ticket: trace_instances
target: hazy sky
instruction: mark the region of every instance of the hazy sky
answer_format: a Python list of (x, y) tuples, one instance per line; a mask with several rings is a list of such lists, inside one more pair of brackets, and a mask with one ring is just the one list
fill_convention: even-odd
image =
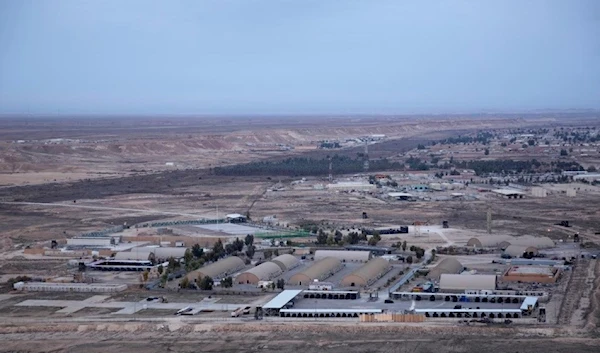
[(600, 0), (529, 0), (415, 1), (271, 0), (117, 1), (0, 0), (0, 113), (91, 114), (124, 114), (367, 113), (460, 112), (484, 110), (516, 110), (546, 108), (600, 108)]

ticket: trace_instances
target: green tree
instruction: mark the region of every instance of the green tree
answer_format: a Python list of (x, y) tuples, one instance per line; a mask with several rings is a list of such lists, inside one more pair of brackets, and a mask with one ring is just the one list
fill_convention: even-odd
[(284, 290), (285, 286), (285, 280), (283, 279), (278, 279), (276, 285), (277, 288), (281, 290)]
[(233, 285), (233, 278), (229, 276), (221, 280), (221, 286), (224, 288), (231, 288)]
[(198, 285), (201, 290), (212, 290), (214, 282), (212, 278), (209, 276), (205, 276), (199, 275), (199, 278)]
[(162, 275), (164, 270), (164, 268), (162, 264), (157, 267), (157, 272), (158, 270), (159, 275)]
[(410, 264), (414, 263), (413, 262), (413, 258), (410, 254), (406, 259), (406, 262)]
[(248, 247), (246, 251), (246, 254), (249, 259), (252, 259), (255, 253), (255, 247), (252, 245)]
[(184, 276), (181, 280), (179, 284), (179, 287), (183, 289), (188, 289), (190, 285), (190, 282), (188, 278)]
[(402, 243), (402, 251), (406, 251), (407, 245), (407, 243), (405, 239)]
[(316, 241), (317, 244), (325, 244), (327, 243), (327, 239), (328, 237), (326, 233), (321, 229), (319, 229)]
[(560, 154), (560, 156), (568, 156), (568, 153), (566, 149), (561, 149)]
[(202, 246), (201, 248), (199, 244), (194, 244), (192, 247), (192, 252), (193, 256), (197, 258), (201, 258), (202, 257), (204, 252)]
[(173, 270), (180, 267), (180, 263), (177, 261), (172, 257), (171, 256), (168, 260), (168, 267), (170, 271), (174, 271)]
[(372, 237), (368, 240), (368, 244), (372, 246), (376, 246), (379, 241), (381, 240), (381, 237), (377, 231), (375, 231)]
[(246, 243), (246, 246), (250, 246), (253, 245), (254, 237), (252, 234), (247, 234), (244, 240), (245, 245)]
[(189, 270), (190, 267), (193, 259), (193, 254), (191, 250), (190, 249), (186, 249), (184, 256), (184, 260), (186, 268), (187, 269)]
[(490, 152), (488, 148), (487, 147), (484, 151), (484, 155), (489, 155)]
[(222, 257), (225, 252), (225, 250), (222, 242), (221, 239), (218, 239), (216, 243), (213, 246), (213, 257), (216, 259)]

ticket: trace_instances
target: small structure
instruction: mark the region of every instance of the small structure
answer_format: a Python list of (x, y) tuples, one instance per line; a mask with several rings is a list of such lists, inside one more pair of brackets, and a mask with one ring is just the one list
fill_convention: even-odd
[(292, 276), (289, 280), (288, 283), (292, 285), (296, 285), (300, 286), (305, 285), (309, 285), (316, 280), (323, 280), (331, 276), (342, 269), (344, 265), (342, 263), (338, 258), (332, 257), (327, 257), (317, 261), (312, 265), (305, 270)]
[(309, 290), (324, 291), (332, 291), (334, 286), (333, 283), (329, 282), (323, 282), (316, 280), (314, 282), (309, 285)]
[(345, 191), (372, 191), (376, 189), (376, 185), (362, 182), (337, 182), (339, 183), (326, 184), (326, 188), (330, 190)]
[(519, 190), (513, 189), (496, 189), (491, 191), (499, 195), (509, 198), (518, 199), (516, 198), (522, 199), (525, 194), (524, 192)]
[(261, 308), (267, 316), (272, 315), (278, 315), (280, 310), (286, 307), (292, 307), (295, 299), (303, 290), (283, 290), (282, 292), (268, 302)]
[(370, 260), (371, 256), (371, 251), (356, 251), (334, 250), (316, 250), (314, 256), (315, 261), (321, 260), (325, 258), (331, 257), (339, 259), (342, 262), (366, 262)]
[(533, 187), (532, 190), (532, 196), (537, 197), (547, 197), (547, 190), (541, 187)]
[(349, 251), (368, 251), (375, 255), (379, 256), (389, 254), (394, 250), (392, 248), (384, 247), (373, 246), (363, 245), (351, 245), (344, 247)]
[(229, 223), (245, 223), (247, 220), (246, 216), (240, 214), (234, 213), (232, 214), (228, 214), (227, 213), (226, 218)]
[(352, 287), (365, 287), (370, 285), (392, 269), (388, 261), (381, 258), (375, 258), (343, 278), (340, 283), (341, 286)]
[(397, 199), (397, 200), (406, 201), (410, 200), (414, 198), (414, 195), (409, 193), (403, 192), (392, 192), (388, 193), (388, 195), (389, 197)]
[(144, 271), (153, 269), (156, 266), (152, 264), (152, 262), (148, 260), (99, 260), (86, 264), (85, 266), (93, 270), (108, 271)]
[(446, 257), (439, 262), (435, 267), (430, 270), (427, 276), (431, 280), (439, 281), (442, 274), (458, 274), (462, 272), (464, 268), (462, 264), (457, 260), (451, 257)]
[(541, 283), (554, 283), (557, 281), (560, 274), (560, 269), (555, 267), (543, 266), (512, 266), (502, 275), (502, 281), (507, 282)]
[(496, 275), (471, 275), (449, 274), (441, 274), (439, 286), (441, 292), (463, 292), (466, 290), (495, 290), (497, 281)]

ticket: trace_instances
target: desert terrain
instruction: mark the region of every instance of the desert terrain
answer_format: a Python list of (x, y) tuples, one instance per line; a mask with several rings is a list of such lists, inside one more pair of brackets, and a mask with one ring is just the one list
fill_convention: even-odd
[[(50, 247), (53, 240), (61, 244), (78, 235), (127, 224), (121, 235), (130, 239), (159, 235), (157, 230), (142, 224), (206, 218), (217, 219), (235, 212), (257, 220), (276, 215), (275, 231), (301, 230), (304, 224), (314, 224), (328, 231), (341, 230), (345, 236), (353, 229), (409, 225), (410, 234), (383, 235), (379, 246), (391, 246), (403, 241), (429, 249), (466, 245), (468, 239), (486, 234), (490, 225), (494, 236), (547, 236), (557, 243), (572, 241), (573, 233), (581, 234), (590, 252), (600, 249), (600, 185), (546, 183), (547, 197), (503, 198), (485, 189), (489, 178), (461, 170), (461, 182), (471, 183), (463, 189), (436, 193), (437, 199), (402, 202), (386, 196), (387, 192), (331, 191), (326, 184), (365, 181), (369, 174), (382, 173), (401, 185), (432, 183), (436, 169), (416, 170), (404, 166), (404, 161), (427, 145), (422, 160), (439, 153), (441, 160), (504, 159), (538, 160), (549, 165), (559, 160), (560, 146), (549, 152), (540, 139), (539, 145), (508, 152), (509, 145), (456, 144), (450, 158), (440, 140), (484, 132), (524, 134), (529, 130), (600, 127), (599, 117), (586, 114), (532, 114), (488, 116), (318, 117), (152, 118), (140, 117), (106, 118), (72, 118), (0, 119), (0, 275), (3, 283), (15, 276), (72, 276), (65, 258), (24, 254), (24, 249)], [(2, 284), (2, 294), (11, 294), (0, 301), (0, 352), (96, 352), (119, 349), (129, 352), (197, 351), (216, 352), (258, 351), (357, 352), (593, 352), (600, 350), (598, 323), (600, 316), (600, 267), (595, 259), (575, 262), (574, 270), (566, 274), (559, 287), (566, 299), (580, 294), (585, 300), (556, 300), (552, 323), (529, 325), (460, 327), (454, 322), (428, 322), (416, 324), (357, 323), (345, 320), (290, 322), (275, 318), (234, 320), (216, 315), (189, 317), (144, 313), (116, 318), (109, 310), (87, 308), (73, 315), (56, 314), (57, 307), (29, 308), (14, 306), (25, 299), (56, 299), (63, 295), (15, 294), (9, 284)], [(333, 165), (331, 181), (327, 174), (239, 175), (218, 171), (214, 168), (261, 161), (274, 162), (296, 157), (322, 159), (335, 155), (355, 158), (365, 151), (363, 144), (352, 140), (381, 134), (386, 136), (368, 145), (368, 159), (400, 161), (402, 169), (340, 174)], [(215, 239), (234, 239), (217, 230), (202, 230), (173, 226), (174, 235), (198, 237), (200, 245), (212, 246)], [(599, 164), (598, 148), (573, 145), (567, 160), (587, 167)], [(160, 292), (183, 302), (196, 300), (202, 295), (192, 292), (180, 294), (162, 288)], [(318, 148), (323, 141), (345, 142), (341, 149)], [(126, 292), (137, 300), (149, 294), (138, 288)], [(565, 197), (566, 188), (577, 188), (576, 197)], [(311, 246), (313, 237), (291, 240)], [(70, 293), (74, 300), (84, 300), (89, 296)], [(568, 228), (555, 224), (563, 220), (572, 222)], [(450, 229), (441, 229), (442, 221), (449, 221)], [(110, 300), (135, 300), (114, 295)], [(255, 303), (253, 298), (239, 303)]]

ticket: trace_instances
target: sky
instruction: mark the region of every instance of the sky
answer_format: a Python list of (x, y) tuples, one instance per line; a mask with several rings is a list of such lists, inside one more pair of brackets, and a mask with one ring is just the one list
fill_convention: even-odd
[(547, 109), (600, 109), (600, 0), (475, 0), (469, 1), (337, 0), (195, 0), (191, 1), (83, 0), (0, 0), (0, 114), (90, 114), (94, 115), (147, 114), (383, 114), (450, 113)]

